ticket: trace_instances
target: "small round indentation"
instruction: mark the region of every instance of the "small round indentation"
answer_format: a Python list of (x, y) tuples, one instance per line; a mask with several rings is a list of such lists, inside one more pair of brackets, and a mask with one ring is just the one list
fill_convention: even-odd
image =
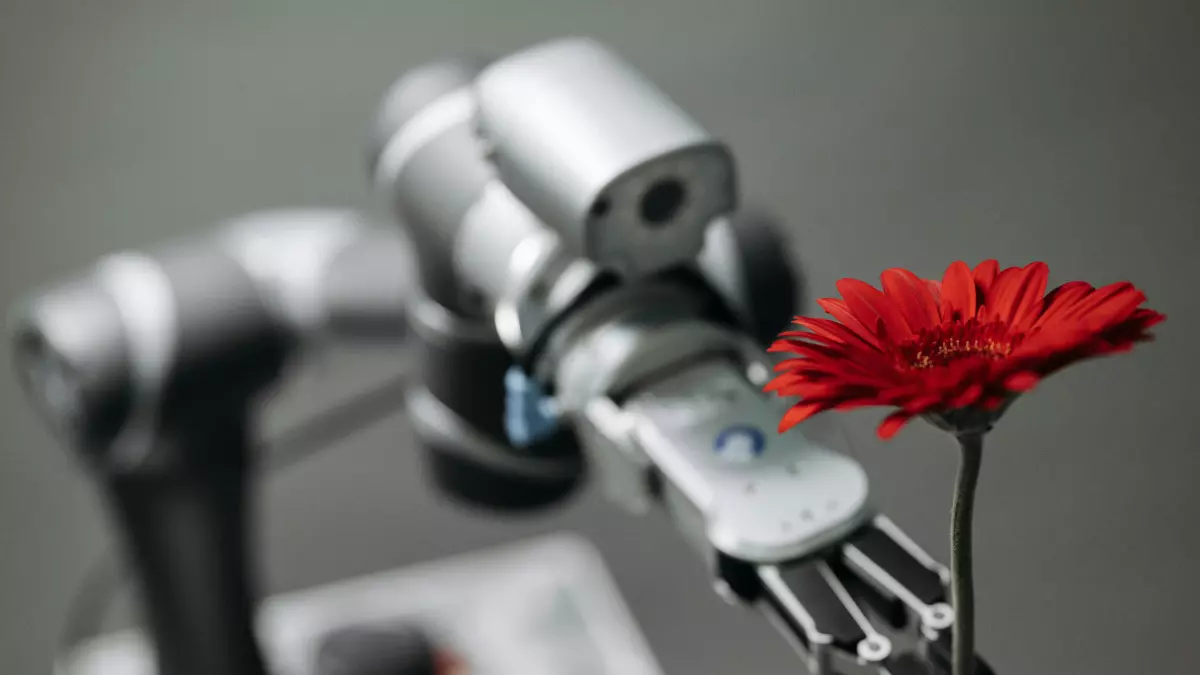
[(781, 521), (781, 530), (786, 533), (791, 532), (793, 528), (793, 524), (788, 521)]
[(744, 490), (746, 494), (757, 494), (757, 485), (752, 482), (746, 484)]
[(786, 473), (790, 475), (797, 475), (801, 472), (798, 466), (794, 464), (788, 465), (785, 469)]
[(606, 217), (611, 210), (611, 201), (606, 197), (600, 197), (593, 203), (589, 212), (590, 217), (594, 219), (600, 219)]
[(800, 514), (801, 521), (810, 522), (814, 519), (814, 515), (811, 510), (805, 509)]
[(662, 225), (668, 223), (676, 216), (686, 197), (686, 189), (682, 182), (673, 178), (665, 178), (657, 181), (650, 186), (643, 195), (640, 204), (640, 213), (643, 220), (649, 225)]
[(836, 511), (839, 507), (839, 502), (836, 500), (829, 500), (826, 506), (827, 510), (831, 512)]

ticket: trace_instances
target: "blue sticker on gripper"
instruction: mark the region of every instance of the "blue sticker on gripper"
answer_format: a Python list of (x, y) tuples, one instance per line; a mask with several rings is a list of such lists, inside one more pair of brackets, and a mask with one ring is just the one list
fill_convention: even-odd
[(766, 435), (756, 427), (745, 425), (735, 425), (726, 428), (719, 433), (714, 440), (713, 448), (715, 453), (725, 459), (732, 461), (747, 461), (761, 456), (766, 448)]

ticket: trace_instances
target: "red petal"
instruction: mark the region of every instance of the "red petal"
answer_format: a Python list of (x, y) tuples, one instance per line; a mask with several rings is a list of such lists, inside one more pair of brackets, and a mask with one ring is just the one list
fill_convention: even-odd
[(856, 317), (843, 300), (832, 298), (818, 299), (817, 304), (829, 314), (874, 347), (878, 348), (880, 345), (876, 333)]
[(837, 351), (828, 347), (802, 343), (776, 343), (770, 351), (777, 352), (785, 352), (797, 354), (798, 358), (788, 359), (776, 367), (776, 371), (784, 371), (784, 375), (812, 379), (818, 379), (822, 376), (863, 383), (893, 383), (900, 375), (891, 363), (885, 361), (879, 353), (862, 350)]
[(880, 325), (883, 330), (882, 336), (893, 342), (898, 342), (912, 336), (912, 332), (899, 309), (883, 292), (860, 280), (854, 279), (841, 279), (836, 284), (848, 307), (861, 322), (867, 325)]
[(1017, 330), (1024, 331), (1031, 327), (1040, 314), (1044, 306), (1043, 299), (1048, 284), (1049, 272), (1048, 266), (1042, 262), (1035, 262), (1025, 268), (1026, 272), (1025, 283), (1018, 294), (1014, 299), (1014, 311), (1010, 323)]
[(1105, 330), (1102, 337), (1106, 340), (1113, 341), (1144, 341), (1153, 339), (1153, 335), (1146, 333), (1150, 328), (1166, 320), (1166, 316), (1153, 310), (1145, 309), (1138, 309), (1127, 319)]
[(799, 378), (775, 378), (782, 383), (773, 389), (782, 397), (794, 397), (805, 400), (844, 400), (868, 398), (875, 398), (879, 388), (873, 383), (837, 378), (824, 380), (801, 377)]
[(898, 268), (893, 268), (884, 271), (880, 277), (885, 294), (896, 306), (912, 332), (917, 333), (925, 329), (936, 327), (941, 322), (936, 300), (930, 293), (925, 281), (910, 271)]
[(1071, 281), (1062, 284), (1056, 287), (1046, 294), (1045, 300), (1046, 308), (1063, 301), (1069, 297), (1073, 297), (1078, 298), (1094, 289), (1088, 282), (1078, 281)]
[(910, 413), (903, 411), (897, 411), (888, 415), (879, 425), (877, 431), (878, 436), (884, 440), (890, 440), (915, 416)]
[(803, 422), (828, 408), (828, 404), (821, 402), (802, 402), (794, 405), (786, 412), (781, 421), (778, 428), (779, 433), (785, 432), (791, 428)]
[(868, 348), (877, 349), (877, 345), (857, 333), (843, 324), (832, 320), (817, 318), (800, 317), (793, 322), (817, 334), (846, 343), (858, 344)]
[(1044, 328), (1022, 343), (1009, 355), (1009, 360), (1014, 364), (1028, 363), (1048, 358), (1053, 354), (1071, 350), (1094, 339), (1094, 335), (1069, 324), (1060, 324)]
[(979, 264), (973, 271), (973, 277), (976, 288), (977, 307), (984, 304), (986, 298), (999, 272), (999, 265), (997, 260), (986, 260)]
[(969, 268), (966, 263), (959, 261), (948, 266), (941, 283), (942, 295), (942, 316), (946, 319), (956, 321), (964, 321), (975, 317), (976, 311), (976, 283)]
[(924, 280), (931, 294), (938, 306), (939, 310), (939, 322), (941, 318), (941, 283), (937, 280)]
[(1014, 329), (1023, 331), (1029, 329), (1042, 313), (1046, 289), (1046, 285), (1050, 280), (1050, 267), (1044, 263), (1038, 262), (1026, 266), (1026, 282), (1019, 295), (1012, 301), (1015, 305), (1012, 324)]
[(1122, 282), (1097, 289), (1064, 315), (1064, 319), (1078, 321), (1095, 330), (1100, 330), (1128, 318), (1146, 299), (1145, 295), (1130, 283)]
[(1033, 328), (1039, 328), (1056, 320), (1094, 290), (1091, 285), (1080, 281), (1073, 281), (1061, 285), (1050, 292), (1044, 300), (1042, 314), (1034, 323)]
[(789, 388), (802, 379), (790, 373), (787, 373), (773, 378), (763, 387), (763, 391), (768, 393), (779, 391), (781, 396), (786, 396), (783, 391)]
[(1044, 263), (1036, 262), (1022, 268), (1009, 268), (1000, 273), (992, 288), (987, 302), (991, 307), (991, 318), (1008, 324), (1021, 331), (1030, 325), (1040, 310), (1048, 279), (1048, 268)]
[(776, 341), (772, 346), (781, 342), (807, 342), (815, 344), (836, 347), (844, 347), (848, 346), (844, 341), (827, 335), (807, 330), (801, 331), (786, 331), (779, 334)]
[(767, 351), (771, 353), (793, 353), (815, 359), (836, 361), (845, 360), (846, 345), (827, 345), (814, 342), (791, 339), (778, 340), (769, 347)]
[(1041, 378), (1037, 373), (1026, 371), (1020, 371), (1009, 376), (1004, 380), (1004, 385), (1007, 390), (1015, 392), (1024, 392), (1033, 388), (1037, 385)]
[(974, 405), (979, 401), (984, 392), (984, 386), (978, 382), (972, 382), (959, 394), (952, 399), (949, 403), (951, 408), (962, 408)]
[(919, 414), (945, 405), (945, 396), (943, 392), (939, 391), (935, 391), (921, 394), (906, 401), (901, 406), (903, 410), (911, 414)]

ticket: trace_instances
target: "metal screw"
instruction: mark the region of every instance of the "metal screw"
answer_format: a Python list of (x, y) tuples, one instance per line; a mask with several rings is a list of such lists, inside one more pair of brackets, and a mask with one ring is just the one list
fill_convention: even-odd
[(885, 637), (879, 634), (875, 634), (867, 637), (858, 644), (858, 653), (860, 657), (869, 662), (880, 662), (887, 658), (891, 652), (891, 642)]

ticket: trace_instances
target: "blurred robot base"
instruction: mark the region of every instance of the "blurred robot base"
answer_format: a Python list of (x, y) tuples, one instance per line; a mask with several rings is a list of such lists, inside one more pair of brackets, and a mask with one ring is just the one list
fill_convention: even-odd
[[(268, 598), (259, 615), (259, 633), (271, 672), (283, 675), (335, 675), (346, 672), (398, 675), (663, 675), (596, 549), (573, 534), (561, 534)], [(149, 643), (139, 631), (125, 631), (96, 638), (63, 657), (54, 675), (154, 675), (154, 662)], [(452, 655), (462, 666), (438, 669), (438, 652)]]

